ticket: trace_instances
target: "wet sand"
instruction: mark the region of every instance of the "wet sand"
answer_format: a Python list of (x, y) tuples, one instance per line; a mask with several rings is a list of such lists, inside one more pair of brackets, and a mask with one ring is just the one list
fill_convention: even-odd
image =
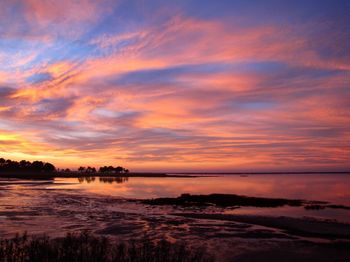
[(239, 215), (217, 214), (181, 213), (174, 213), (173, 215), (191, 218), (203, 219), (218, 220), (231, 221), (250, 224), (263, 226), (271, 228), (284, 230), (288, 233), (292, 235), (320, 238), (333, 239), (350, 239), (350, 224), (329, 221), (325, 221), (307, 218), (303, 219), (287, 217), (258, 216), (250, 215)]

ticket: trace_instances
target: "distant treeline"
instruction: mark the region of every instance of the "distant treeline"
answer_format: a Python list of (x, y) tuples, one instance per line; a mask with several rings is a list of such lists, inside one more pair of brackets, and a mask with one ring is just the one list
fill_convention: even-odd
[[(7, 160), (3, 158), (0, 158), (0, 172), (33, 172), (50, 173), (54, 172), (67, 173), (72, 173), (71, 169), (60, 169), (56, 168), (53, 164), (47, 162), (37, 161), (29, 162), (31, 161), (23, 160), (19, 161)], [(91, 166), (85, 167), (82, 166), (77, 169), (79, 173), (93, 174), (97, 173), (106, 174), (118, 173), (117, 174), (125, 173), (129, 173), (129, 170), (123, 167), (119, 166), (115, 167), (111, 166), (101, 166), (98, 170), (94, 167), (89, 167)]]
[(0, 158), (0, 171), (13, 172), (19, 172), (17, 171), (26, 172), (44, 172), (48, 173), (56, 171), (56, 169), (54, 165), (50, 163), (46, 162), (47, 163), (40, 161), (34, 161), (32, 162), (24, 160), (17, 162), (18, 161), (6, 160), (4, 158)]
[[(98, 173), (129, 173), (129, 170), (123, 167), (119, 166), (115, 167), (111, 166), (103, 166), (98, 169)], [(97, 171), (95, 167), (89, 167), (91, 166), (86, 167), (82, 167), (82, 166), (78, 168), (78, 171), (81, 173), (97, 173)]]

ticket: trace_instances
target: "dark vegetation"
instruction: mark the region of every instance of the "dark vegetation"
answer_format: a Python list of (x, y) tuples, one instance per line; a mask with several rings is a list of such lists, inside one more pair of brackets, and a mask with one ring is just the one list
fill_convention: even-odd
[(75, 174), (79, 175), (82, 174), (86, 175), (97, 174), (128, 174), (129, 170), (123, 167), (119, 166), (115, 167), (111, 166), (101, 166), (98, 170), (94, 167), (79, 167), (77, 172), (72, 171), (69, 169), (60, 169), (56, 168), (53, 164), (46, 162), (39, 161), (35, 161), (31, 162), (26, 160), (15, 161), (8, 159), (0, 158), (0, 173), (8, 173), (15, 174), (15, 177), (20, 176), (23, 174), (34, 174), (38, 176), (43, 173), (47, 174), (48, 173), (52, 174), (55, 173), (55, 176), (62, 176)]
[[(25, 160), (18, 161), (14, 161), (9, 159), (0, 158), (0, 171), (7, 172), (43, 172), (47, 173), (58, 172), (66, 173), (73, 172), (69, 169), (58, 169), (52, 164), (47, 162), (47, 163), (40, 161), (36, 161), (32, 162)], [(81, 167), (77, 168), (79, 173), (90, 174), (94, 174), (98, 173), (105, 174), (112, 174), (129, 173), (129, 170), (123, 167), (119, 166), (115, 167), (111, 166), (104, 166), (100, 167), (97, 172), (96, 167)]]
[(30, 172), (38, 172), (51, 173), (55, 171), (56, 171), (56, 169), (54, 165), (50, 163), (46, 163), (41, 161), (36, 161), (32, 162), (24, 160), (20, 161), (20, 162), (9, 160), (10, 159), (6, 160), (4, 158), (0, 158), (0, 171), (5, 172), (19, 172), (17, 171), (29, 173)]
[[(92, 177), (96, 176), (103, 177), (185, 177), (180, 175), (168, 175), (164, 173), (132, 173), (127, 169), (121, 166), (103, 166), (97, 169), (94, 167), (82, 167), (84, 166), (79, 167), (77, 171), (73, 171), (68, 168), (64, 169), (56, 168), (53, 164), (40, 161), (36, 161), (32, 162), (24, 160), (17, 162), (18, 161), (7, 160), (3, 158), (0, 158), (0, 177), (5, 178), (34, 179), (52, 179), (56, 177), (75, 177), (79, 178), (84, 177)], [(118, 182), (117, 180), (112, 181), (112, 179), (108, 179), (101, 182)], [(125, 178), (124, 180), (119, 180), (122, 182), (126, 182)], [(192, 177), (190, 176), (184, 176), (187, 177)], [(93, 180), (88, 180), (91, 182)]]
[[(111, 166), (104, 166), (99, 168), (98, 173), (106, 174), (118, 173), (116, 174), (125, 173), (129, 173), (129, 170), (123, 167), (119, 166), (115, 167)], [(97, 171), (95, 167), (89, 167), (91, 166), (86, 167), (82, 167), (82, 166), (78, 168), (78, 171), (81, 173), (85, 173), (92, 174), (97, 173)]]
[(192, 250), (183, 243), (177, 243), (173, 244), (165, 240), (162, 240), (155, 243), (147, 239), (129, 241), (127, 242), (116, 242), (104, 237), (99, 237), (91, 235), (87, 233), (69, 234), (64, 238), (52, 239), (46, 236), (36, 237), (30, 238), (26, 235), (20, 236), (10, 239), (0, 240), (0, 262), (27, 262), (31, 261), (72, 262), (101, 262), (108, 261), (131, 262), (191, 262), (212, 261), (212, 259), (203, 248)]
[(273, 198), (253, 197), (243, 196), (232, 194), (220, 194), (198, 195), (183, 194), (176, 198), (159, 198), (147, 200), (140, 201), (145, 204), (156, 205), (168, 205), (191, 206), (202, 206), (215, 205), (220, 207), (241, 206), (266, 207), (278, 207), (286, 205), (293, 206), (299, 206), (303, 205), (304, 201), (302, 200), (294, 200), (278, 198)]

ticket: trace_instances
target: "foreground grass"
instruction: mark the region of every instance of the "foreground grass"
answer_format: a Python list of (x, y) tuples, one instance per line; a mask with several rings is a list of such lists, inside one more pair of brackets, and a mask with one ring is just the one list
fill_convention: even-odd
[(214, 261), (204, 249), (193, 250), (189, 248), (184, 244), (173, 244), (164, 240), (154, 243), (147, 239), (124, 242), (116, 242), (104, 237), (97, 237), (84, 232), (80, 234), (68, 234), (63, 238), (53, 239), (46, 236), (36, 237), (29, 237), (25, 234), (11, 239), (6, 239), (0, 240), (0, 262), (49, 261), (62, 261), (73, 262), (82, 261), (86, 262), (109, 261), (132, 262), (185, 262), (190, 261), (197, 262)]

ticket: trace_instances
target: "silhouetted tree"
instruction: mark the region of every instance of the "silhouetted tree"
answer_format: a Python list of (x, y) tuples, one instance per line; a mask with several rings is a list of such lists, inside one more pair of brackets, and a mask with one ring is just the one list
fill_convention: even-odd
[(115, 167), (111, 166), (104, 166), (99, 168), (99, 173), (119, 173), (117, 174), (124, 173), (128, 173), (129, 171), (129, 170), (124, 168), (120, 166)]
[(44, 164), (42, 161), (34, 161), (31, 165), (31, 169), (32, 171), (36, 171), (39, 172), (43, 170)]
[(46, 172), (54, 172), (55, 170), (55, 166), (50, 163), (45, 163), (43, 167), (43, 171)]
[(96, 173), (96, 169), (93, 167), (88, 166), (85, 171), (87, 173)]
[(50, 163), (45, 163), (41, 161), (34, 161), (32, 164), (30, 161), (22, 160), (19, 162), (10, 160), (6, 160), (2, 158), (0, 160), (0, 169), (1, 171), (12, 172), (52, 172), (56, 170), (54, 166)]
[(21, 170), (29, 170), (31, 166), (31, 162), (25, 160), (21, 160), (19, 163)]
[(18, 171), (20, 166), (18, 162), (17, 161), (7, 160), (6, 159), (5, 166), (5, 170), (8, 171)]
[(86, 173), (96, 173), (96, 169), (93, 167), (88, 166), (86, 169)]
[(115, 168), (114, 169), (115, 173), (119, 173), (123, 172), (124, 168), (120, 166), (119, 166)]
[(83, 172), (85, 171), (85, 167), (80, 166), (78, 169), (78, 171), (82, 173)]
[(100, 167), (99, 170), (100, 173), (106, 173), (108, 169), (108, 167), (106, 166), (102, 166), (104, 167)]

